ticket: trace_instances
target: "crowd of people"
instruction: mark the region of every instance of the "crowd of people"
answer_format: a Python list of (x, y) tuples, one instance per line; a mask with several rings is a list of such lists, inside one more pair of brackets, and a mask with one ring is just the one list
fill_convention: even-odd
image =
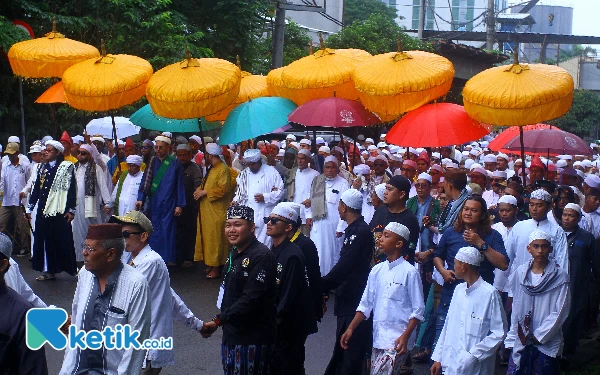
[[(0, 168), (0, 292), (0, 306), (13, 306), (0, 322), (0, 334), (10, 338), (8, 346), (0, 347), (0, 366), (12, 373), (47, 373), (44, 351), (27, 349), (23, 340), (26, 310), (47, 305), (26, 284), (13, 257), (30, 257), (39, 282), (51, 282), (61, 273), (79, 276), (68, 323), (86, 332), (127, 324), (140, 333), (139, 340), (172, 337), (174, 319), (208, 337), (222, 327), (222, 361), (224, 374), (304, 374), (306, 338), (317, 332), (331, 296), (337, 322), (335, 346), (325, 374), (412, 374), (413, 362), (430, 363), (432, 375), (494, 374), (498, 365), (505, 365), (507, 375), (559, 374), (568, 364), (586, 327), (596, 327), (599, 308), (600, 253), (596, 244), (600, 235), (600, 181), (596, 146), (592, 144), (594, 157), (581, 155), (535, 156), (524, 160), (489, 150), (487, 141), (430, 149), (400, 147), (360, 136), (356, 143), (327, 144), (323, 138), (288, 134), (284, 141), (248, 141), (221, 147), (210, 138), (157, 133), (137, 144), (130, 139), (113, 141), (98, 135), (71, 136), (65, 131), (58, 141), (48, 136), (32, 143), (27, 156), (20, 153), (20, 138), (9, 137)], [(175, 364), (172, 350), (67, 350), (60, 374), (158, 374), (163, 367)], [(221, 312), (210, 320), (199, 320), (170, 286), (169, 267), (192, 267), (196, 261), (203, 265), (206, 279), (221, 279), (217, 304)]]

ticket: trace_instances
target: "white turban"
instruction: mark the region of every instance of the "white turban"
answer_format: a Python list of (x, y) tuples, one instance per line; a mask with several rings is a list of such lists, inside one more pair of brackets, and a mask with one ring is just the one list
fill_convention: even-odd
[(161, 135), (155, 137), (155, 141), (161, 141), (170, 145), (171, 143), (171, 139), (165, 136)]
[(93, 142), (100, 142), (104, 144), (105, 142), (104, 138), (101, 136), (93, 136), (89, 139)]
[(384, 194), (386, 189), (386, 185), (387, 184), (383, 183), (376, 186), (375, 187), (375, 192), (378, 198), (382, 201), (384, 200)]
[(278, 203), (273, 209), (271, 213), (272, 214), (277, 215), (295, 223), (298, 219), (298, 212), (293, 208), (283, 203)]
[(321, 152), (328, 153), (328, 155), (331, 151), (329, 147), (327, 146), (321, 146), (318, 151)]
[(80, 147), (80, 149), (84, 150), (91, 154), (93, 153), (93, 151), (92, 147), (95, 147), (88, 144), (82, 144)]
[(503, 203), (510, 204), (514, 206), (516, 206), (518, 205), (517, 200), (514, 196), (506, 194), (505, 194), (498, 200), (498, 204)]
[(206, 152), (211, 155), (215, 155), (218, 156), (222, 155), (222, 150), (220, 146), (219, 146), (215, 143), (208, 143), (206, 146)]
[(74, 144), (82, 144), (84, 141), (84, 137), (80, 135), (77, 135), (73, 137), (72, 140)]
[(597, 188), (600, 187), (600, 177), (597, 176), (597, 175), (589, 174), (584, 181), (589, 187)]
[(455, 257), (455, 261), (456, 260), (478, 267), (484, 259), (484, 256), (480, 252), (480, 251), (473, 247), (469, 246), (467, 247), (463, 247), (459, 249)]
[(402, 224), (401, 224), (397, 222), (390, 222), (386, 225), (385, 229), (394, 233), (401, 237), (406, 241), (408, 241), (410, 236), (410, 232), (408, 228)]
[(338, 161), (336, 157), (332, 155), (325, 157), (324, 164), (325, 164), (329, 162), (333, 162), (337, 165), (336, 166), (338, 165)]
[(8, 143), (16, 143), (20, 144), (20, 140), (19, 137), (15, 136), (10, 136), (8, 139)]
[(243, 160), (246, 162), (255, 163), (253, 162), (257, 162), (262, 159), (261, 158), (261, 154), (260, 150), (256, 149), (249, 149), (244, 152)]
[(341, 196), (341, 201), (349, 207), (358, 210), (362, 210), (363, 200), (363, 195), (357, 190), (352, 188), (343, 192)]
[(191, 152), (192, 150), (190, 146), (186, 143), (187, 144), (180, 144), (178, 145), (176, 150), (186, 150)]
[(581, 216), (581, 207), (578, 205), (573, 203), (569, 203), (565, 205), (564, 209), (571, 209), (575, 211)]
[(551, 235), (541, 230), (534, 230), (529, 236), (529, 244), (534, 241), (537, 240), (545, 240), (551, 243), (552, 237)]
[(288, 134), (286, 137), (286, 139), (293, 140), (291, 141), (296, 141), (296, 139), (295, 135), (291, 134)]
[(430, 183), (432, 183), (432, 178), (430, 174), (423, 172), (419, 174), (417, 178), (418, 180), (421, 179), (427, 180)]
[(197, 142), (198, 144), (202, 144), (203, 143), (201, 138), (200, 137), (196, 135), (192, 135), (189, 139), (190, 141), (193, 140)]
[(369, 175), (370, 173), (370, 169), (368, 165), (364, 164), (358, 164), (360, 165), (356, 165), (353, 169), (354, 174), (357, 175)]
[(545, 190), (541, 189), (534, 190), (531, 194), (530, 198), (533, 199), (543, 200), (549, 203), (550, 203), (552, 199), (550, 194)]
[(298, 152), (298, 154), (301, 154), (306, 156), (310, 158), (312, 157), (311, 152), (309, 150), (305, 149), (300, 149)]
[(63, 151), (64, 153), (64, 146), (59, 142), (54, 140), (53, 140), (46, 141), (45, 145), (49, 145), (53, 147), (62, 153)]
[(133, 164), (139, 166), (141, 166), (143, 162), (143, 158), (141, 156), (137, 155), (129, 155), (126, 159), (126, 163), (129, 164)]

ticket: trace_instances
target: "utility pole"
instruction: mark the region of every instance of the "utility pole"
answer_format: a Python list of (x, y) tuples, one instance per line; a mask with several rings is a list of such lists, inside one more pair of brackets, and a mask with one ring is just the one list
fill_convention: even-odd
[(486, 50), (493, 50), (495, 39), (495, 28), (494, 5), (494, 0), (488, 0), (487, 13), (487, 27)]
[(285, 29), (285, 16), (286, 10), (280, 6), (279, 1), (276, 6), (276, 16), (275, 20), (273, 36), (272, 57), (272, 67), (273, 69), (282, 67), (283, 65), (284, 31)]
[(423, 40), (423, 32), (425, 25), (425, 6), (426, 0), (420, 0), (419, 16), (418, 33), (418, 38), (419, 40)]

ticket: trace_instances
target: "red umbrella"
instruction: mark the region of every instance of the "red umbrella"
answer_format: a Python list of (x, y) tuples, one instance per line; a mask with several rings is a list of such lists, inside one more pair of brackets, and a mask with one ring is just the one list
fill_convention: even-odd
[[(507, 152), (500, 149), (504, 146), (504, 145), (515, 137), (519, 135), (519, 126), (510, 127), (503, 131), (497, 136), (489, 143), (488, 148), (493, 151), (498, 151)], [(538, 123), (539, 124), (528, 125), (523, 127), (523, 131), (526, 132), (531, 130), (544, 129), (550, 129), (548, 128), (557, 129), (561, 130), (554, 126), (546, 124)]]
[(306, 126), (334, 127), (337, 128), (346, 127), (367, 126), (380, 123), (380, 120), (372, 113), (366, 109), (360, 102), (336, 97), (320, 99), (310, 101), (298, 107), (288, 117), (290, 122), (297, 123)]
[(450, 103), (436, 103), (426, 105), (409, 112), (398, 121), (386, 135), (386, 141), (394, 145), (413, 147), (439, 147), (464, 143), (481, 138), (490, 132), (485, 126), (469, 117), (462, 106)]
[[(523, 134), (523, 139), (524, 151), (530, 153), (545, 154), (552, 155), (569, 154), (592, 155), (592, 151), (588, 144), (576, 135), (554, 128), (550, 129), (541, 129), (528, 131)], [(520, 136), (517, 136), (504, 145), (503, 149), (511, 151), (517, 151), (521, 149)]]

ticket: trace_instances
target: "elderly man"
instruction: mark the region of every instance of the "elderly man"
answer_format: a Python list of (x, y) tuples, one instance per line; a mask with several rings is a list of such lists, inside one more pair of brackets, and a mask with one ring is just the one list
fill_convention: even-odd
[(136, 210), (142, 210), (144, 200), (148, 200), (146, 211), (153, 224), (155, 230), (150, 239), (150, 244), (163, 258), (169, 267), (175, 265), (176, 257), (176, 218), (181, 215), (186, 203), (181, 164), (175, 157), (169, 154), (170, 150), (171, 138), (161, 135), (156, 137), (156, 157), (152, 159), (151, 163), (144, 173), (138, 194), (138, 200), (136, 204)]
[[(125, 245), (120, 224), (101, 224), (90, 226), (83, 250), (84, 263), (85, 267), (80, 270), (72, 308), (72, 324), (80, 331), (103, 330), (109, 326), (117, 332), (117, 325), (129, 325), (132, 331), (140, 332), (137, 340), (140, 344), (149, 337), (151, 324), (150, 290), (144, 275), (129, 265), (124, 265), (121, 260)], [(85, 349), (71, 349), (67, 347), (60, 374), (83, 374), (100, 373), (109, 375), (124, 374), (136, 374), (140, 372), (146, 354), (145, 350), (129, 348), (109, 350), (105, 347), (97, 350)]]
[(206, 323), (205, 336), (211, 335), (219, 326), (223, 326), (222, 347), (222, 362), (225, 375), (269, 375), (269, 364), (271, 360), (271, 353), (276, 337), (276, 323), (277, 309), (275, 300), (277, 269), (274, 253), (255, 237), (254, 213), (251, 207), (240, 205), (229, 206), (226, 219), (225, 233), (229, 242), (233, 247), (226, 264), (227, 270), (222, 283), (217, 305), (220, 311), (211, 322)]
[[(26, 155), (20, 154), (19, 155), (19, 160), (21, 165), (26, 166), (30, 164), (30, 162)], [(20, 141), (19, 137), (15, 136), (10, 136), (7, 141), (7, 144), (12, 143), (17, 143), (19, 149), (20, 145)], [(4, 155), (1, 160), (0, 165), (2, 165), (8, 162), (10, 160), (9, 159), (8, 155)], [(1, 147), (0, 149), (0, 154), (1, 152)]]
[(226, 212), (229, 206), (232, 187), (231, 173), (229, 168), (221, 159), (223, 149), (214, 143), (208, 143), (206, 147), (206, 153), (207, 173), (201, 184), (194, 192), (193, 199), (199, 200), (200, 216), (200, 225), (194, 233), (197, 237), (196, 242), (194, 260), (199, 261), (204, 261), (205, 265), (206, 277), (210, 279), (219, 278), (221, 274), (221, 267), (225, 264), (228, 251), (228, 244), (224, 232)]
[(2, 306), (2, 319), (0, 319), (0, 336), (2, 340), (0, 347), (0, 370), (6, 374), (36, 374), (44, 375), (48, 374), (44, 346), (37, 350), (30, 350), (26, 344), (26, 312), (34, 306), (7, 284), (6, 276), (12, 267), (10, 260), (12, 249), (11, 240), (4, 234), (0, 232), (0, 306)]
[(484, 169), (488, 171), (493, 172), (496, 170), (497, 166), (497, 156), (492, 154), (488, 154), (483, 157)]
[(107, 167), (109, 172), (111, 176), (114, 176), (115, 171), (117, 170), (121, 163), (126, 161), (125, 150), (125, 143), (119, 139), (117, 141), (116, 153), (110, 159), (107, 163)]
[(349, 183), (343, 178), (338, 175), (338, 161), (334, 156), (330, 156), (325, 159), (324, 168), (324, 174), (317, 176), (312, 182), (310, 194), (310, 208), (306, 209), (307, 224), (311, 229), (310, 236), (319, 251), (319, 257), (321, 274), (326, 275), (338, 261), (340, 250), (342, 246), (342, 235), (346, 225), (341, 221), (337, 207), (342, 193), (350, 188)]
[(415, 161), (407, 159), (408, 160), (404, 160), (399, 174), (397, 170), (394, 175), (400, 175), (408, 179), (411, 183), (411, 188), (409, 192), (409, 198), (417, 195), (416, 190), (414, 186), (414, 181), (417, 175), (417, 166)]
[(487, 206), (489, 207), (497, 205), (498, 201), (503, 193), (503, 188), (506, 188), (507, 172), (497, 170), (492, 172), (492, 189), (483, 191), (482, 197), (486, 202)]
[(310, 168), (309, 164), (311, 160), (311, 153), (307, 150), (302, 149), (298, 151), (296, 159), (297, 163), (297, 167), (289, 170), (285, 181), (286, 197), (286, 201), (297, 203), (301, 205), (300, 217), (302, 222), (300, 229), (302, 233), (308, 236), (310, 235), (310, 227), (306, 225), (306, 209), (310, 208), (310, 191), (313, 180), (320, 174), (315, 170)]
[[(22, 191), (25, 187), (30, 177), (31, 171), (28, 165), (23, 165), (20, 160), (19, 155), (19, 147), (17, 143), (9, 143), (6, 148), (5, 152), (8, 156), (9, 160), (0, 166), (0, 194), (3, 194), (2, 201), (0, 208), (0, 232), (8, 233), (12, 233), (19, 251), (16, 256), (26, 256), (30, 254), (31, 247), (29, 230), (23, 216), (22, 201), (25, 195)], [(8, 225), (12, 220), (16, 224), (9, 230)], [(16, 229), (13, 234), (13, 228)]]
[(75, 177), (77, 185), (77, 203), (75, 215), (72, 225), (73, 229), (73, 238), (76, 251), (76, 260), (79, 269), (83, 266), (83, 256), (80, 250), (83, 248), (89, 225), (103, 223), (102, 217), (101, 202), (109, 203), (111, 199), (107, 187), (105, 179), (105, 174), (101, 167), (96, 164), (92, 158), (92, 154), (93, 146), (86, 144), (82, 144), (77, 157), (78, 161), (75, 165)]
[[(127, 137), (125, 144), (124, 150), (125, 160), (121, 161), (119, 165), (114, 172), (112, 176), (112, 185), (116, 185), (119, 179), (123, 172), (127, 171), (128, 165), (126, 161), (126, 158), (131, 155), (137, 155), (138, 151), (137, 147), (131, 139)], [(146, 163), (142, 163), (141, 170), (144, 171), (146, 167)]]
[(43, 153), (46, 161), (42, 168), (34, 185), (29, 201), (27, 219), (31, 220), (31, 211), (37, 205), (33, 253), (33, 269), (44, 273), (35, 279), (41, 281), (55, 279), (55, 273), (66, 272), (71, 275), (76, 273), (75, 252), (71, 222), (75, 216), (76, 198), (76, 183), (74, 173), (74, 165), (70, 162), (63, 160), (62, 154), (64, 147), (59, 142), (51, 140), (46, 142), (46, 148)]
[[(144, 275), (149, 285), (149, 298), (152, 302), (150, 335), (151, 339), (169, 338), (173, 336), (173, 320), (177, 320), (200, 332), (204, 324), (200, 319), (196, 318), (186, 305), (170, 286), (169, 272), (162, 258), (148, 244), (148, 240), (153, 230), (150, 220), (139, 211), (130, 211), (123, 217), (113, 216), (110, 221), (120, 224), (125, 243), (125, 252), (121, 260), (124, 264), (128, 264)], [(160, 373), (162, 367), (174, 364), (174, 352), (170, 350), (148, 350), (146, 360), (142, 374), (151, 375)]]
[(482, 192), (485, 192), (487, 187), (487, 172), (484, 168), (478, 167), (476, 167), (471, 170), (470, 181), (471, 183), (476, 184), (481, 188)]
[(130, 211), (135, 209), (138, 193), (142, 179), (143, 173), (140, 166), (144, 163), (142, 157), (137, 155), (129, 155), (126, 160), (128, 165), (127, 170), (122, 173), (115, 188), (113, 189), (111, 198), (105, 207), (105, 210), (108, 215), (113, 207), (116, 215), (121, 216)]
[(266, 226), (261, 219), (268, 216), (274, 207), (281, 199), (284, 193), (284, 189), (283, 180), (275, 168), (267, 165), (262, 162), (261, 153), (259, 149), (249, 149), (244, 152), (243, 158), (244, 163), (247, 167), (237, 176), (237, 189), (232, 204), (246, 205), (252, 208), (255, 216), (256, 235), (259, 241), (269, 247), (272, 241), (266, 233)]

